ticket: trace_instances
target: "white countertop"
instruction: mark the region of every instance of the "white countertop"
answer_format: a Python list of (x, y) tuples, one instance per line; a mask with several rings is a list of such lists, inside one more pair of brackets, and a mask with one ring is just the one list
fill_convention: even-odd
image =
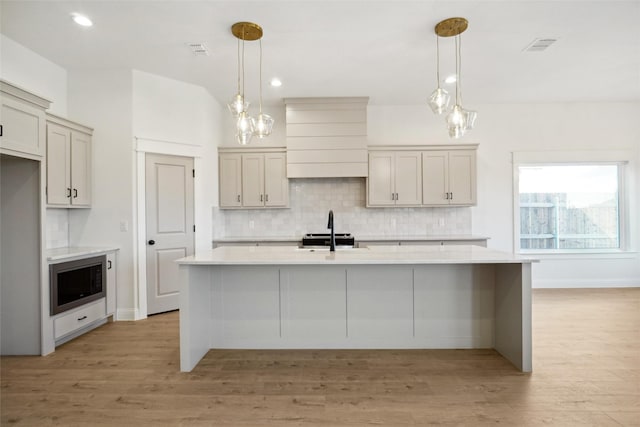
[(72, 259), (85, 258), (92, 256), (95, 256), (119, 250), (117, 247), (65, 247), (61, 248), (47, 249), (46, 252), (47, 261), (50, 262), (64, 261)]
[(440, 246), (390, 246), (382, 245), (373, 247), (340, 249), (332, 253), (325, 249), (311, 249), (288, 246), (226, 246), (207, 251), (197, 252), (195, 255), (179, 259), (175, 262), (185, 265), (294, 265), (325, 264), (329, 265), (376, 264), (464, 264), (529, 263), (538, 261), (508, 253), (470, 245)]

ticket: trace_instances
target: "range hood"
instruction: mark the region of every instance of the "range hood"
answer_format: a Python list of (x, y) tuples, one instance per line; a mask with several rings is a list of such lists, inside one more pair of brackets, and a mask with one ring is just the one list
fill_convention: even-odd
[(367, 177), (368, 173), (367, 136), (367, 109), (368, 97), (351, 97), (347, 98), (284, 98), (286, 106), (287, 174), (287, 178)]

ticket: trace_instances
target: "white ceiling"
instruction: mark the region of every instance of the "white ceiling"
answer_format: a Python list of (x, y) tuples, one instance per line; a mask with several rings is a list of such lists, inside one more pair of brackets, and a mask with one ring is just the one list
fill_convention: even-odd
[[(237, 74), (237, 44), (229, 29), (236, 21), (254, 21), (263, 27), (264, 81), (277, 76), (284, 82), (281, 88), (263, 87), (265, 104), (281, 103), (284, 97), (369, 96), (371, 104), (423, 104), (435, 86), (436, 38), (432, 29), (439, 20), (454, 16), (467, 17), (470, 26), (462, 36), (462, 72), (465, 106), (488, 103), (640, 101), (640, 1), (374, 1), (277, 1), (1, 1), (1, 30), (5, 35), (67, 69), (98, 67), (133, 68), (206, 87), (222, 103), (235, 94)], [(258, 42), (246, 42), (246, 98), (258, 101)], [(444, 76), (454, 71), (453, 38), (441, 39), (441, 72)], [(523, 52), (525, 47), (539, 37), (559, 39), (545, 52)], [(75, 25), (70, 18), (71, 12), (82, 12), (93, 20), (94, 26), (87, 29)], [(210, 51), (210, 56), (194, 56), (185, 44), (203, 41)]]

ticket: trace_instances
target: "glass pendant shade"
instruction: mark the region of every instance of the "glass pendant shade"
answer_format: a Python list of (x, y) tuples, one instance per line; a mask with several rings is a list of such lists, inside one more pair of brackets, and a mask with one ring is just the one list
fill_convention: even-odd
[(257, 118), (255, 122), (255, 127), (254, 134), (260, 138), (264, 138), (270, 135), (272, 131), (274, 123), (274, 119), (269, 115), (260, 113)]
[(245, 111), (244, 111), (239, 114), (236, 124), (236, 137), (239, 144), (244, 145), (248, 144), (250, 142), (255, 130), (255, 120), (251, 117), (247, 115)]
[(241, 112), (248, 110), (250, 103), (245, 101), (243, 96), (238, 92), (227, 105), (228, 109), (235, 116), (233, 117), (238, 117)]
[(429, 105), (435, 114), (441, 114), (448, 109), (450, 100), (450, 96), (448, 92), (442, 88), (438, 87), (431, 95), (429, 99)]
[(465, 112), (460, 105), (455, 104), (451, 111), (446, 117), (447, 126), (449, 131), (449, 136), (452, 138), (458, 138), (463, 136), (466, 131), (466, 125), (467, 121)]
[(477, 111), (470, 110), (466, 110), (465, 113), (465, 130), (471, 130), (475, 127), (474, 126), (477, 116)]

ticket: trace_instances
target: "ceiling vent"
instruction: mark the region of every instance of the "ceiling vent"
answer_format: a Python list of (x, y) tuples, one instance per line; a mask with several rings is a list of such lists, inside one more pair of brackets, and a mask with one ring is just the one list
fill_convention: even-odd
[(193, 54), (197, 56), (209, 56), (209, 52), (206, 47), (203, 43), (187, 43)]
[(557, 41), (557, 39), (549, 38), (540, 38), (536, 39), (526, 47), (525, 47), (524, 51), (529, 52), (540, 52), (545, 50)]

